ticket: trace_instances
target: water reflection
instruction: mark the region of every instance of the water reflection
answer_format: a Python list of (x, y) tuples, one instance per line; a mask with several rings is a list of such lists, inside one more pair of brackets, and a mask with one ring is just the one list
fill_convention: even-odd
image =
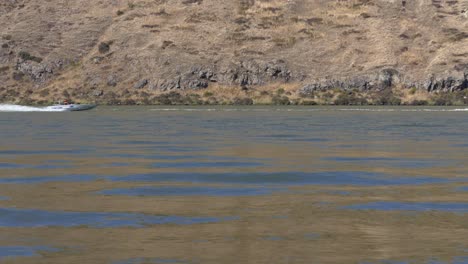
[[(297, 185), (307, 184), (322, 185), (359, 185), (364, 186), (387, 185), (403, 185), (418, 184), (441, 183), (456, 182), (457, 180), (429, 177), (397, 177), (381, 173), (357, 171), (326, 171), (313, 173), (301, 172), (288, 172), (266, 173), (257, 172), (247, 173), (166, 173), (140, 174), (125, 176), (113, 176), (107, 177), (108, 180), (115, 181), (148, 182), (181, 182), (204, 183), (226, 183), (249, 184), (274, 184)], [(464, 179), (460, 179), (457, 181), (464, 181)]]
[(382, 201), (378, 202), (373, 202), (362, 204), (357, 204), (344, 207), (347, 209), (360, 210), (366, 210), (403, 211), (442, 211), (449, 212), (464, 213), (468, 212), (468, 203), (464, 203), (430, 202), (409, 202), (387, 201)]
[[(155, 187), (149, 186), (144, 186), (146, 187), (123, 188), (99, 191), (99, 194), (110, 195), (144, 196), (246, 196), (267, 195), (272, 193), (275, 189), (269, 188), (240, 187), (236, 188), (232, 187), (205, 187), (201, 186), (193, 187), (161, 186)], [(279, 188), (275, 190), (279, 191)]]
[(43, 246), (0, 246), (0, 260), (13, 259), (11, 258), (22, 257), (26, 257), (39, 256), (41, 251), (42, 252), (56, 252), (60, 250), (51, 247)]
[(158, 216), (145, 214), (129, 213), (93, 212), (78, 212), (48, 211), (28, 209), (0, 208), (0, 227), (44, 227), (59, 226), (63, 227), (86, 226), (101, 228), (110, 227), (141, 227), (158, 224), (173, 224), (184, 225), (208, 223), (213, 223), (221, 221), (235, 220), (235, 217), (196, 217), (174, 216)]
[[(466, 110), (452, 108), (316, 107), (100, 107), (90, 113), (0, 113), (0, 245), (7, 251), (30, 257), (11, 262), (59, 264), (68, 263), (204, 263), (411, 263), (463, 263), (468, 248), (466, 219), (468, 192), (468, 158), (465, 154), (468, 117)], [(26, 248), (32, 236), (60, 248), (80, 247), (80, 253), (63, 250), (56, 254), (42, 254), (34, 247)]]

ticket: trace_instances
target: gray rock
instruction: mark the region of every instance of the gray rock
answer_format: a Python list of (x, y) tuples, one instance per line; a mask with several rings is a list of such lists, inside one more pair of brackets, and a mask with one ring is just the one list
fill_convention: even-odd
[(44, 63), (40, 63), (32, 61), (22, 61), (17, 64), (17, 70), (21, 72), (26, 75), (30, 76), (33, 81), (39, 82), (43, 82), (54, 73), (53, 68), (48, 65)]
[(458, 72), (449, 72), (439, 76), (433, 76), (435, 75), (430, 76), (423, 82), (414, 84), (414, 87), (426, 90), (426, 91), (431, 92), (439, 91), (448, 92), (460, 91), (461, 90), (468, 89), (468, 72), (456, 71)]
[(104, 94), (103, 90), (95, 90), (91, 92), (92, 96), (97, 97), (99, 97), (103, 95)]
[(118, 82), (117, 81), (117, 77), (114, 75), (110, 75), (109, 77), (108, 75), (107, 81), (107, 85), (110, 86), (114, 87), (116, 86)]
[(146, 79), (142, 79), (144, 80), (141, 80), (134, 85), (134, 88), (137, 89), (141, 89), (145, 87), (148, 83), (148, 80)]
[(381, 90), (392, 87), (400, 82), (400, 76), (399, 72), (394, 69), (389, 68), (377, 72), (356, 76), (341, 78), (327, 78), (315, 81), (307, 84), (301, 88), (298, 91), (301, 96), (308, 96), (312, 95), (316, 91), (324, 91), (330, 89), (334, 89), (338, 88), (346, 91), (349, 90), (357, 89), (361, 91), (376, 90)]

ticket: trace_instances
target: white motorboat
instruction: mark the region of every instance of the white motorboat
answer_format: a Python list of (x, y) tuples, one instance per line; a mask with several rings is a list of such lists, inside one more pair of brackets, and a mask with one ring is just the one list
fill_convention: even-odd
[(63, 111), (83, 111), (92, 109), (96, 107), (96, 105), (94, 104), (56, 104), (58, 105), (54, 105), (46, 107), (46, 109), (50, 110)]

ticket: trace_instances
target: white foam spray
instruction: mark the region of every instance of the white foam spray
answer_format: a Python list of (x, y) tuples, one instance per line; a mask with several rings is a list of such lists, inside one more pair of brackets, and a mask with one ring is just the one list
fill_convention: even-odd
[(61, 112), (65, 110), (61, 109), (54, 109), (47, 107), (37, 107), (27, 106), (8, 104), (0, 104), (0, 112)]

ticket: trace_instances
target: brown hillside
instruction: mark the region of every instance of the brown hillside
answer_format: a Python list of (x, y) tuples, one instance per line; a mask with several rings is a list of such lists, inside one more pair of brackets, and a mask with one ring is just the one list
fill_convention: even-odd
[(68, 97), (75, 99), (113, 103), (138, 102), (153, 103), (154, 96), (166, 91), (202, 93), (219, 103), (218, 93), (226, 93), (233, 98), (243, 96), (240, 91), (256, 93), (259, 97), (253, 101), (261, 102), (261, 92), (282, 87), (291, 99), (336, 88), (347, 90), (376, 91), (387, 89), (415, 88), (422, 91), (456, 91), (468, 88), (468, 0), (233, 0), (229, 1), (211, 0), (82, 0), (78, 1), (56, 0), (3, 0), (0, 7), (0, 102), (50, 100)]

